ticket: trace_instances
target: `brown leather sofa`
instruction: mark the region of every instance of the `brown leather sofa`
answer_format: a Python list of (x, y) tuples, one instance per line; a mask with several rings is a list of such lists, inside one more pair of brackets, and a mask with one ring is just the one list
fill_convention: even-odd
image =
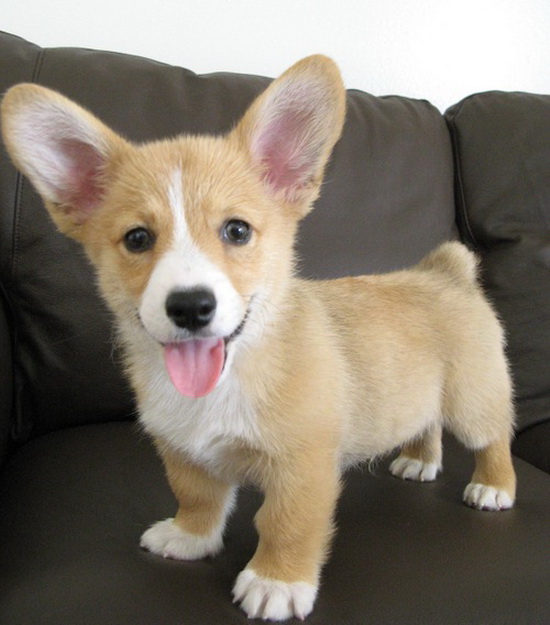
[[(339, 529), (314, 611), (306, 621), (315, 625), (550, 624), (550, 95), (489, 92), (471, 96), (441, 115), (430, 103), (396, 96), (376, 97), (353, 89), (349, 93), (346, 130), (336, 149), (316, 208), (302, 225), (299, 247), (300, 271), (304, 276), (327, 277), (389, 270), (410, 265), (443, 240), (460, 237), (481, 255), (484, 284), (506, 327), (516, 389), (518, 422), (514, 448), (518, 482), (517, 507), (498, 514), (471, 510), (460, 502), (473, 465), (470, 455), (448, 438), (445, 442), (444, 472), (434, 484), (405, 483), (389, 475), (386, 461), (349, 472), (336, 516)], [(16, 173), (2, 148), (0, 152), (0, 622), (4, 625), (234, 625), (248, 621), (231, 599), (232, 582), (255, 550), (254, 514), (261, 501), (260, 493), (244, 488), (227, 529), (224, 551), (216, 558), (187, 563), (165, 560), (139, 549), (139, 536), (153, 522), (174, 514), (175, 504), (152, 446), (137, 426), (131, 394), (121, 374), (120, 357), (112, 342), (111, 320), (95, 292), (94, 277), (78, 246), (55, 231), (30, 184)], [(269, 83), (267, 78), (223, 73), (205, 76), (138, 57), (83, 49), (45, 49), (6, 33), (0, 34), (0, 93), (17, 82), (33, 81), (58, 90), (85, 106), (128, 138), (139, 141), (183, 133), (221, 133), (231, 127), (254, 96)]]

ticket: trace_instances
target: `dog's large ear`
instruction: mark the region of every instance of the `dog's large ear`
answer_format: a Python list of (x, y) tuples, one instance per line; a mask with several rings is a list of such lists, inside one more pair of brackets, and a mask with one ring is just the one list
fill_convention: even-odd
[(271, 84), (266, 91), (255, 100), (235, 130), (237, 135), (258, 167), (269, 191), (295, 207), (302, 216), (310, 210), (312, 203), (318, 195), (324, 169), (335, 143), (341, 135), (345, 114), (345, 91), (338, 68), (328, 57), (316, 55), (304, 59), (293, 66)]
[(2, 103), (2, 128), (5, 145), (16, 166), (28, 177), (42, 197), (52, 217), (62, 232), (77, 237), (80, 229), (100, 204), (104, 195), (108, 166), (114, 154), (125, 142), (88, 112), (54, 91), (36, 85), (22, 84), (9, 89)]

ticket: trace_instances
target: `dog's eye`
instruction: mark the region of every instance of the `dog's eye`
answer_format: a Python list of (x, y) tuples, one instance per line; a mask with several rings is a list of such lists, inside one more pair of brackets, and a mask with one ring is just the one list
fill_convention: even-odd
[(124, 237), (124, 245), (129, 252), (136, 253), (141, 253), (147, 251), (153, 247), (155, 240), (154, 236), (150, 231), (143, 227), (136, 227), (127, 232)]
[(228, 243), (235, 245), (243, 245), (249, 242), (252, 234), (252, 227), (245, 221), (237, 219), (231, 219), (224, 224), (221, 230), (221, 238)]

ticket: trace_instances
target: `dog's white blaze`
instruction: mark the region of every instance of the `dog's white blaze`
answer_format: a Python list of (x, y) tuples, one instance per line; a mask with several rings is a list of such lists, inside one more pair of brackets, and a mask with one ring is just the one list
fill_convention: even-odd
[(160, 343), (168, 343), (185, 337), (185, 333), (176, 327), (166, 315), (165, 306), (166, 298), (172, 291), (190, 289), (201, 287), (211, 290), (214, 294), (217, 304), (214, 319), (202, 333), (203, 336), (227, 337), (238, 327), (246, 312), (246, 305), (232, 285), (230, 280), (200, 249), (190, 234), (186, 221), (183, 200), (182, 173), (178, 169), (172, 176), (167, 189), (167, 200), (173, 219), (172, 246), (159, 261), (152, 273), (142, 298), (139, 312), (142, 322), (149, 333)]
[(185, 219), (185, 210), (183, 200), (183, 195), (182, 172), (178, 169), (173, 172), (167, 192), (169, 204), (173, 218), (173, 228), (175, 240), (183, 242), (188, 239), (188, 232), (187, 223)]

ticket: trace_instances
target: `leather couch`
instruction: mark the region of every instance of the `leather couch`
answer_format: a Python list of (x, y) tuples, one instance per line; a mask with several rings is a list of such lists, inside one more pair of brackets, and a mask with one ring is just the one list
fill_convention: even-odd
[[(397, 96), (377, 97), (351, 89), (344, 135), (336, 148), (317, 207), (302, 224), (299, 246), (301, 274), (318, 278), (390, 270), (413, 264), (441, 241), (460, 237), (480, 254), (485, 288), (504, 322), (516, 389), (517, 431), (514, 448), (518, 482), (517, 506), (502, 513), (472, 511), (461, 503), (461, 495), (473, 468), (471, 454), (446, 438), (443, 473), (435, 483), (406, 483), (388, 474), (388, 460), (348, 472), (337, 514), (338, 531), (314, 612), (306, 621), (313, 624), (549, 624), (550, 618), (550, 95), (491, 92), (470, 96), (441, 115), (430, 103)], [(154, 450), (136, 422), (132, 395), (121, 374), (120, 356), (112, 341), (111, 317), (97, 297), (93, 274), (77, 245), (56, 233), (31, 185), (16, 173), (2, 148), (0, 160), (0, 621), (4, 625), (210, 625), (246, 624), (247, 618), (230, 600), (233, 581), (255, 550), (253, 519), (262, 495), (243, 488), (226, 533), (224, 552), (215, 558), (188, 563), (165, 560), (139, 549), (139, 536), (151, 523), (174, 514), (175, 505)], [(185, 133), (221, 133), (232, 126), (254, 96), (268, 84), (268, 78), (222, 73), (204, 76), (135, 56), (84, 49), (45, 49), (4, 32), (0, 36), (0, 93), (17, 82), (32, 81), (54, 88), (81, 103), (126, 137), (139, 141)]]

